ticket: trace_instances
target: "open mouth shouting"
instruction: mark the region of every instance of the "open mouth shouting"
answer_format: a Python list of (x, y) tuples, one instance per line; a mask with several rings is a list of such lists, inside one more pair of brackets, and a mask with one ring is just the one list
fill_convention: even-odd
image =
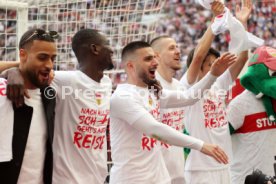
[(48, 81), (50, 78), (50, 71), (46, 70), (48, 71), (43, 70), (45, 71), (39, 71), (39, 77), (40, 81), (44, 83), (44, 82), (48, 82)]
[(150, 68), (149, 70), (149, 74), (150, 78), (155, 79), (155, 72), (157, 68), (155, 66), (154, 68)]

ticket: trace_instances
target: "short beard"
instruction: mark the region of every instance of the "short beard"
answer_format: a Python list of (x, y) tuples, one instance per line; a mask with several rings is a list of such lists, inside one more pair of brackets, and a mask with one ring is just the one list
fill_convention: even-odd
[(48, 86), (48, 81), (47, 81), (44, 83), (43, 83), (38, 80), (38, 76), (32, 71), (26, 71), (26, 74), (29, 80), (35, 87), (39, 88), (43, 88), (47, 86)]
[[(155, 83), (156, 85), (157, 80), (155, 79), (151, 80), (148, 80), (146, 84), (150, 87), (154, 85)], [(144, 82), (145, 82), (145, 81), (144, 80)]]
[(155, 79), (149, 79), (145, 73), (140, 74), (139, 76), (142, 80), (143, 82), (149, 86), (151, 86), (156, 83), (157, 80)]

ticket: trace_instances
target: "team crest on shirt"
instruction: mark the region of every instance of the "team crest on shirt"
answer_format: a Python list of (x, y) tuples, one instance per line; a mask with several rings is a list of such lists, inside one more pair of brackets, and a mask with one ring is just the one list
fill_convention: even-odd
[(153, 104), (153, 100), (151, 96), (149, 94), (149, 98), (148, 102), (151, 107)]
[(100, 93), (95, 93), (95, 96), (97, 105), (101, 105), (102, 101), (102, 94)]

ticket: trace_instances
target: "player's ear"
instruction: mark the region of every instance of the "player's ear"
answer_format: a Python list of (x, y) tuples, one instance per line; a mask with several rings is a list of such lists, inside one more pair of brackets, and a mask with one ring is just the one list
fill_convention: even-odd
[(26, 62), (27, 60), (28, 54), (26, 50), (24, 49), (20, 49), (19, 52), (20, 62)]
[(155, 57), (159, 60), (160, 59), (160, 55), (159, 52), (155, 52)]
[(134, 67), (134, 63), (131, 61), (127, 61), (126, 64), (126, 68), (131, 69), (135, 68)]
[(91, 52), (96, 55), (99, 55), (100, 48), (96, 45), (95, 44), (91, 44), (90, 47)]

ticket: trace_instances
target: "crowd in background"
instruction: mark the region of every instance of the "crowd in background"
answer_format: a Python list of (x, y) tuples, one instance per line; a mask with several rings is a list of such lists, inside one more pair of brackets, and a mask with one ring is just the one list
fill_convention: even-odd
[[(181, 48), (182, 54), (182, 61), (185, 63), (187, 55), (191, 49), (197, 45), (198, 41), (202, 36), (207, 27), (211, 20), (212, 16), (210, 11), (203, 8), (194, 1), (196, 0), (168, 0), (163, 9), (163, 16), (157, 28), (158, 35), (167, 34), (173, 37), (179, 44)], [(262, 1), (255, 1), (253, 11), (249, 21), (248, 27), (248, 31), (259, 37), (264, 39), (267, 46), (276, 47), (276, 0), (264, 0)], [(223, 52), (228, 50), (228, 44), (230, 40), (230, 36), (229, 32), (224, 33), (226, 34), (221, 34), (216, 37), (214, 42), (213, 47)], [(227, 0), (226, 3), (228, 8), (234, 13), (236, 5), (241, 2), (237, 0)]]
[[(162, 12), (162, 15), (158, 24), (156, 32), (159, 35), (167, 34), (173, 37), (179, 44), (181, 48), (183, 65), (185, 69), (185, 63), (187, 54), (198, 42), (199, 38), (201, 38), (211, 20), (212, 16), (209, 10), (204, 9), (193, 0), (167, 0)], [(255, 1), (252, 15), (249, 21), (248, 27), (248, 31), (264, 39), (267, 46), (276, 47), (276, 4), (275, 0), (264, 0), (260, 1)], [(16, 36), (16, 11), (0, 9), (0, 60), (15, 60), (16, 58), (15, 50)], [(223, 52), (228, 50), (228, 44), (230, 40), (230, 36), (228, 32), (221, 34), (216, 37), (213, 46), (214, 47)], [(240, 0), (227, 0), (226, 3), (228, 8), (234, 12), (235, 7), (237, 3), (240, 3)], [(74, 20), (72, 24), (68, 24), (66, 28), (67, 33), (73, 30), (75, 24)], [(69, 49), (62, 46), (61, 51)], [(30, 12), (31, 17), (35, 12)], [(73, 29), (69, 29), (71, 25)], [(71, 53), (69, 57), (72, 57)], [(59, 53), (62, 55), (63, 52)]]

